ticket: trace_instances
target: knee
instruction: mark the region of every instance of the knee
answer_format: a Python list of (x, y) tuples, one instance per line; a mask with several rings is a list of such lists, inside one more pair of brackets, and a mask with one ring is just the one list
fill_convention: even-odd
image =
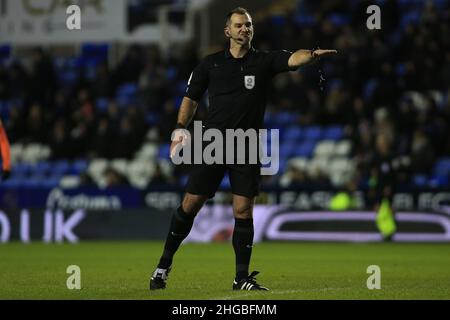
[(240, 219), (251, 219), (253, 216), (253, 205), (251, 204), (247, 204), (243, 205), (235, 206), (233, 212), (234, 210), (234, 214), (235, 218)]
[(182, 204), (182, 208), (183, 210), (186, 214), (195, 215), (198, 213), (207, 199), (208, 198), (204, 196), (192, 195), (187, 194), (184, 198)]

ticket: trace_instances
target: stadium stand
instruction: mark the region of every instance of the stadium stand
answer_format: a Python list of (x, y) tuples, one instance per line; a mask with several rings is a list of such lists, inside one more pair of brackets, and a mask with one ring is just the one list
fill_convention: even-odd
[[(353, 181), (362, 187), (369, 181), (371, 160), (377, 155), (372, 147), (379, 133), (389, 135), (394, 156), (405, 159), (402, 163), (409, 174), (406, 182), (410, 188), (449, 187), (450, 165), (450, 30), (448, 24), (450, 12), (450, 1), (436, 0), (431, 1), (376, 1), (382, 8), (386, 23), (381, 31), (361, 32), (364, 5), (357, 1), (336, 1), (332, 2), (300, 1), (296, 11), (280, 16), (277, 12), (256, 24), (255, 47), (293, 50), (299, 47), (314, 47), (317, 43), (324, 47), (336, 48), (340, 53), (333, 62), (321, 66), (326, 79), (324, 92), (318, 85), (317, 66), (308, 66), (297, 72), (282, 74), (275, 79), (266, 118), (267, 128), (281, 128), (280, 145), (281, 169), (276, 185), (286, 187), (307, 181), (312, 186), (327, 183), (337, 188)], [(130, 46), (128, 52), (117, 65), (110, 64), (111, 45), (99, 43), (87, 43), (80, 47), (78, 55), (70, 57), (55, 56), (52, 51), (36, 48), (31, 56), (17, 58), (10, 46), (0, 46), (0, 114), (10, 137), (13, 174), (5, 186), (53, 186), (76, 187), (85, 182), (105, 186), (104, 171), (110, 168), (125, 176), (130, 184), (138, 188), (147, 188), (158, 174), (157, 181), (181, 186), (186, 177), (184, 171), (174, 167), (168, 160), (170, 136), (188, 76), (183, 70), (192, 69), (198, 61), (192, 61), (190, 65), (174, 56), (164, 56), (156, 46)], [(270, 32), (257, 32), (275, 27), (284, 37), (272, 38)], [(223, 180), (222, 187), (230, 186), (227, 178)], [(191, 56), (201, 57), (199, 52), (189, 52)], [(204, 110), (196, 117), (202, 120)], [(83, 179), (88, 174), (92, 179)]]

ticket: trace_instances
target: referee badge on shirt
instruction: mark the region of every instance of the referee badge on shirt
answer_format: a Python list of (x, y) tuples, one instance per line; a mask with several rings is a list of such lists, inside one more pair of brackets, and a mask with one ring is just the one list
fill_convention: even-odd
[(245, 76), (244, 83), (245, 81), (245, 87), (250, 90), (254, 88), (255, 84), (255, 76), (253, 75), (251, 76)]

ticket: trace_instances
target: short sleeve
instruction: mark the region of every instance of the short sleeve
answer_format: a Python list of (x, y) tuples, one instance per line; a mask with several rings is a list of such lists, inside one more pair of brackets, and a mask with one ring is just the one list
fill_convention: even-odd
[(269, 54), (270, 68), (273, 74), (277, 74), (277, 73), (295, 70), (295, 68), (290, 68), (288, 64), (289, 59), (292, 54), (292, 52), (284, 50), (278, 50), (276, 51), (270, 51)]
[(185, 96), (195, 101), (200, 101), (202, 97), (208, 86), (208, 73), (207, 62), (205, 58), (192, 72), (188, 81), (187, 88)]

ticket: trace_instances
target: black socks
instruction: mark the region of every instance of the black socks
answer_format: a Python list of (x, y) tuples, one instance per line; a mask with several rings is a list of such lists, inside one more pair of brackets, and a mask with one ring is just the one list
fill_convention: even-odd
[(248, 276), (249, 264), (251, 256), (252, 250), (254, 231), (253, 223), (253, 219), (237, 219), (236, 217), (232, 241), (233, 247), (235, 252), (236, 260), (236, 278), (238, 281)]
[(195, 215), (191, 215), (184, 212), (181, 205), (177, 210), (172, 217), (170, 228), (166, 240), (163, 254), (157, 268), (166, 269), (171, 266), (173, 257), (182, 242), (188, 235), (192, 227)]

